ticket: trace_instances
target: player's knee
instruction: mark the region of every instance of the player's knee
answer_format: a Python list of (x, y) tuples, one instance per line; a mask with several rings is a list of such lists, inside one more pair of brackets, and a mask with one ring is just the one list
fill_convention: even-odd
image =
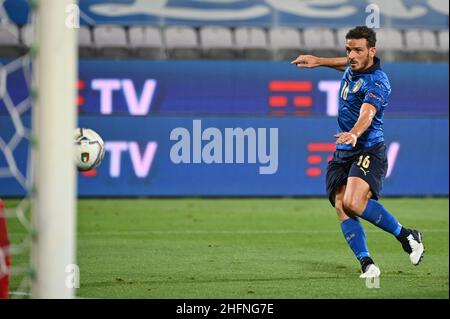
[(343, 202), (343, 208), (346, 214), (350, 216), (360, 216), (364, 210), (365, 205), (364, 201), (358, 198), (355, 198), (351, 196), (345, 196)]

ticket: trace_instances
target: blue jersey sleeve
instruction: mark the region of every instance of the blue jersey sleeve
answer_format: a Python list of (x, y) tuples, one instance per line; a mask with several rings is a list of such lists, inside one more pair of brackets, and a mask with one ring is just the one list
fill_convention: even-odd
[(376, 108), (378, 112), (381, 108), (381, 107), (386, 105), (387, 103), (387, 99), (391, 91), (387, 88), (385, 86), (381, 81), (375, 81), (368, 84), (365, 91), (365, 95), (363, 103), (369, 103), (376, 107)]

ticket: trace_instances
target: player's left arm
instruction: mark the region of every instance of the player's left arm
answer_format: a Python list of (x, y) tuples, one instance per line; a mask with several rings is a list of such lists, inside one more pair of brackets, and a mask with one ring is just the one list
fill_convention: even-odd
[(367, 102), (362, 104), (359, 117), (353, 128), (348, 132), (342, 132), (334, 136), (339, 139), (337, 139), (336, 144), (351, 144), (353, 148), (356, 146), (357, 140), (367, 129), (371, 124), (374, 117), (378, 109), (373, 105)]

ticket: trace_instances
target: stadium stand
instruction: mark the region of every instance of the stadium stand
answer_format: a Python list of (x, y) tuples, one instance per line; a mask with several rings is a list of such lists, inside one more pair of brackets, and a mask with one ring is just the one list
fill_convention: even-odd
[[(199, 27), (187, 26), (169, 26), (165, 27), (145, 26), (98, 25), (94, 27), (80, 26), (78, 37), (80, 58), (122, 58), (133, 57), (151, 59), (258, 59), (280, 60), (290, 59), (302, 52), (326, 56), (344, 55), (343, 47), (345, 35), (351, 26), (337, 29), (312, 27), (308, 28), (277, 27), (267, 28), (242, 26), (234, 27), (207, 25)], [(447, 61), (449, 46), (448, 30), (441, 31), (411, 28), (406, 30), (390, 29), (377, 29), (377, 53), (383, 60), (422, 61)], [(10, 23), (0, 25), (0, 56), (5, 57), (20, 56), (32, 42), (32, 31), (29, 25), (20, 26)]]
[[(314, 55), (325, 56), (332, 56), (336, 55), (336, 51), (339, 46), (337, 45), (335, 37), (335, 33), (330, 29), (322, 28), (309, 28), (303, 31), (304, 42), (306, 51)], [(343, 52), (343, 48), (339, 51)]]
[(232, 32), (229, 28), (218, 26), (206, 26), (201, 28), (199, 32), (200, 36), (200, 41), (203, 53), (205, 58), (227, 59), (231, 59), (235, 58), (234, 46)]
[(194, 28), (186, 26), (171, 26), (164, 29), (163, 32), (165, 40), (167, 53), (169, 58), (176, 59), (195, 59), (200, 57), (200, 52), (198, 36), (196, 31)]
[(448, 60), (449, 42), (449, 30), (444, 30), (439, 32), (439, 47), (440, 51), (445, 52), (446, 52), (446, 60)]
[(160, 29), (153, 27), (146, 27), (137, 26), (129, 28), (129, 37), (131, 49), (134, 50), (133, 56), (141, 58), (156, 59), (162, 59), (166, 58), (163, 41), (162, 35)]
[(298, 29), (287, 27), (276, 27), (269, 30), (269, 42), (272, 49), (274, 53), (274, 58), (278, 60), (289, 59), (297, 55), (298, 55), (299, 49), (302, 48), (301, 37), (300, 32)]
[(381, 29), (377, 31), (377, 55), (385, 60), (404, 60), (408, 57), (405, 54), (405, 46), (403, 37), (401, 31), (396, 29)]
[(270, 59), (271, 57), (267, 36), (265, 30), (261, 28), (255, 27), (237, 27), (234, 33), (236, 44), (236, 48), (238, 51), (238, 55), (240, 58), (253, 59)]
[(406, 50), (405, 54), (408, 54), (408, 60), (414, 58), (414, 56), (420, 56), (420, 59), (423, 60), (433, 61), (438, 59), (438, 54), (437, 50), (438, 48), (436, 35), (432, 31), (428, 30), (414, 29), (405, 31), (405, 50)]
[(118, 58), (123, 57), (129, 57), (129, 52), (127, 36), (127, 30), (119, 26), (107, 25), (102, 25), (94, 28), (93, 33), (94, 45), (101, 56), (106, 57)]
[(87, 27), (86, 26), (82, 26), (78, 31), (78, 39), (79, 51), (81, 56), (94, 56), (95, 54), (95, 49), (93, 41), (92, 36), (91, 30)]
[(343, 46), (344, 46), (345, 42), (345, 38), (347, 33), (352, 27), (353, 26), (349, 26), (340, 28), (336, 31), (336, 35), (337, 45), (342, 47), (343, 49), (341, 50), (345, 50)]

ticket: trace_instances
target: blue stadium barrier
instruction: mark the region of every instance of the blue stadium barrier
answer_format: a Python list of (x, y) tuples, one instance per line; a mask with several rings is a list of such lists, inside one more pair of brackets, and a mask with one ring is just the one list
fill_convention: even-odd
[[(86, 174), (79, 174), (78, 192), (81, 196), (325, 196), (325, 173), (326, 163), (332, 153), (337, 120), (330, 118), (262, 117), (181, 117), (83, 116), (79, 120), (79, 126), (93, 128), (104, 138), (106, 145), (106, 157), (99, 168)], [(382, 194), (388, 196), (401, 196), (412, 195), (427, 196), (448, 195), (449, 162), (448, 141), (448, 118), (390, 118), (384, 123), (390, 168)], [(24, 191), (14, 178), (0, 178), (0, 197), (22, 195)], [(15, 131), (11, 118), (0, 115), (0, 125), (3, 140), (10, 141)], [(27, 143), (23, 140), (14, 152), (18, 167), (26, 172)], [(240, 128), (250, 136), (240, 143), (238, 138), (231, 139), (230, 130)], [(0, 160), (0, 167), (7, 167), (4, 156)], [(29, 123), (29, 117), (24, 117), (25, 121)]]
[[(155, 61), (129, 60), (123, 61), (101, 60), (82, 60), (80, 64), (78, 93), (80, 114), (93, 114), (147, 115), (151, 114), (172, 115), (298, 115), (302, 116), (317, 115), (336, 115), (339, 85), (342, 73), (331, 69), (322, 68), (305, 70), (294, 67), (289, 62), (249, 61)], [(382, 63), (382, 67), (387, 73), (391, 82), (392, 92), (385, 115), (424, 116), (448, 116), (448, 63)], [(16, 105), (28, 95), (28, 89), (22, 72), (17, 71), (8, 76), (8, 92)], [(0, 114), (7, 112), (0, 99)]]

